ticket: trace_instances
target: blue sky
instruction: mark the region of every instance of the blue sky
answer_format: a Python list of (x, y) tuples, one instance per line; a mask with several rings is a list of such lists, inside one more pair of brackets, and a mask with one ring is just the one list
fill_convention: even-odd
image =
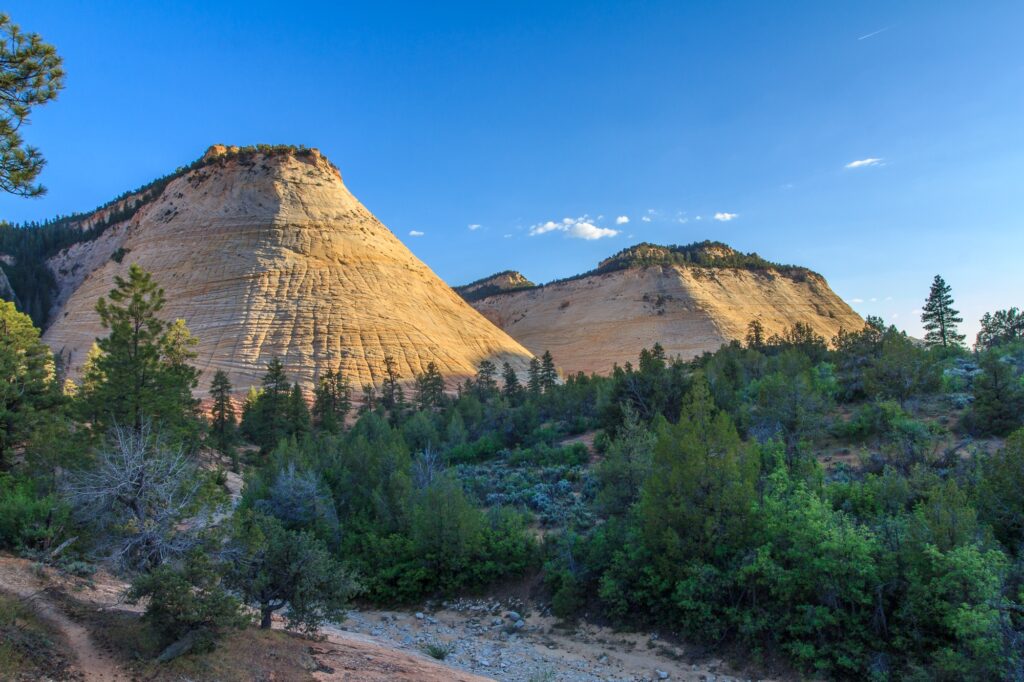
[(37, 111), (24, 136), (46, 154), (48, 196), (34, 201), (0, 196), (0, 218), (18, 222), (89, 209), (199, 156), (209, 144), (292, 143), (318, 147), (338, 165), (350, 189), (444, 279), (458, 284), (510, 267), (540, 282), (590, 269), (602, 258), (635, 242), (685, 243), (708, 238), (817, 270), (862, 314), (877, 314), (913, 333), (921, 333), (917, 311), (936, 272), (950, 282), (972, 338), (982, 312), (1024, 303), (1024, 40), (1024, 4), (1017, 2), (763, 2), (481, 3), (61, 2), (8, 2), (12, 20), (55, 44), (67, 63), (67, 87), (58, 100)]

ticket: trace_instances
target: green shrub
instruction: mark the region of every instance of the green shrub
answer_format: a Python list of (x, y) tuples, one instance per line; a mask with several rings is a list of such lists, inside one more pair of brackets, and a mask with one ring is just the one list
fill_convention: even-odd
[(41, 549), (51, 547), (63, 532), (68, 516), (67, 507), (52, 494), (39, 497), (32, 480), (20, 479), (5, 473), (0, 473), (0, 548), (12, 550)]
[(423, 651), (429, 656), (438, 660), (445, 660), (449, 654), (453, 652), (453, 646), (447, 643), (433, 642), (424, 646)]
[(239, 601), (224, 590), (218, 570), (200, 550), (187, 556), (179, 568), (165, 564), (138, 576), (133, 582), (128, 594), (131, 603), (148, 597), (144, 618), (160, 636), (165, 647), (186, 637), (190, 639), (190, 651), (196, 652), (212, 650), (216, 639), (228, 628), (243, 628), (249, 620), (241, 611)]

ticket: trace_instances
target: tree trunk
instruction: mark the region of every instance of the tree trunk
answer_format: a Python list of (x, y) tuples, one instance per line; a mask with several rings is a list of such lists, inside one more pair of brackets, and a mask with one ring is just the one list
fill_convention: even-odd
[(264, 608), (261, 612), (261, 618), (260, 629), (270, 629), (272, 624), (272, 616), (273, 610), (269, 608)]

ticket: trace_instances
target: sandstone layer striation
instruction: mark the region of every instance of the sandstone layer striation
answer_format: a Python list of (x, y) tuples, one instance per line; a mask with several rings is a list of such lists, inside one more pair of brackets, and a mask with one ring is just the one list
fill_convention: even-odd
[[(760, 320), (766, 335), (781, 334), (798, 322), (808, 324), (828, 341), (842, 328), (851, 330), (863, 328), (864, 320), (831, 290), (823, 277), (806, 269), (768, 264), (749, 265), (749, 257), (719, 244), (701, 247), (696, 262), (666, 262), (660, 247), (645, 244), (634, 248), (628, 261), (608, 259), (594, 272), (542, 286), (495, 293), (472, 301), (473, 306), (536, 355), (549, 349), (560, 369), (566, 372), (608, 373), (615, 364), (635, 363), (641, 349), (660, 343), (669, 355), (688, 359), (734, 340), (744, 340), (750, 320)], [(739, 259), (741, 267), (728, 264)]]
[(291, 378), (309, 388), (321, 372), (338, 368), (357, 386), (383, 380), (385, 355), (395, 357), (400, 375), (407, 380), (434, 361), (444, 375), (455, 378), (473, 374), (480, 360), (508, 361), (521, 371), (531, 355), (472, 308), (420, 261), (347, 190), (337, 169), (316, 150), (287, 148), (240, 149), (214, 146), (201, 161), (167, 182), (157, 196), (136, 208), (129, 219), (106, 228), (97, 238), (77, 244), (48, 260), (60, 289), (45, 341), (63, 357), (74, 377), (95, 339), (104, 334), (94, 309), (97, 299), (113, 288), (115, 275), (124, 275), (132, 262), (151, 272), (167, 294), (166, 319), (183, 318), (199, 341), (197, 365), (206, 389), (216, 369), (226, 370), (237, 391), (258, 384), (270, 358), (280, 356)]

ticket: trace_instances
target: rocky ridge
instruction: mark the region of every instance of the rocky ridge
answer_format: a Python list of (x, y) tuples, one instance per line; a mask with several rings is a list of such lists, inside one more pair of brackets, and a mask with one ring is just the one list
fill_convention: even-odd
[(841, 329), (861, 329), (864, 320), (830, 289), (824, 277), (805, 268), (771, 263), (753, 254), (743, 254), (721, 243), (707, 242), (681, 247), (666, 247), (642, 243), (605, 260), (592, 272), (539, 286), (493, 292), (470, 301), (475, 308), (535, 354), (550, 350), (558, 366), (566, 372), (609, 372), (615, 364), (635, 363), (641, 349), (659, 342), (669, 355), (689, 359), (734, 340), (744, 340), (749, 322), (757, 319), (764, 327), (765, 335), (781, 334), (798, 322), (810, 325), (814, 331), (829, 340)]
[(455, 287), (455, 291), (469, 303), (497, 293), (535, 287), (536, 285), (519, 272), (515, 271), (504, 271), (462, 286)]

